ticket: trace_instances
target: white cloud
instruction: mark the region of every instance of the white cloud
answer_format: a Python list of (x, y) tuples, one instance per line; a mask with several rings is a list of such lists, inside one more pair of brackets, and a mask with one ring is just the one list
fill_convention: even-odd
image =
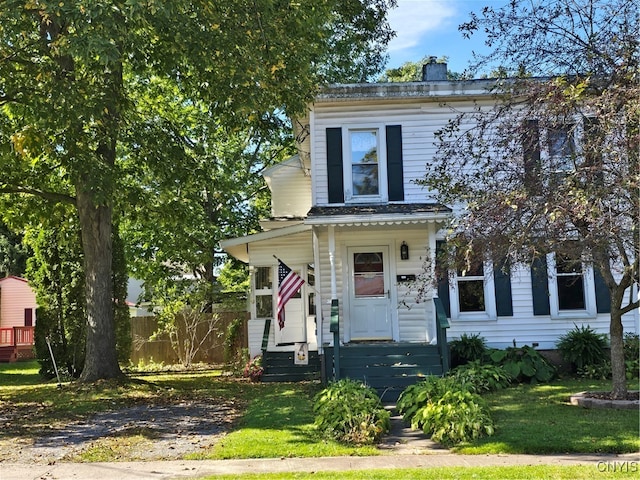
[(451, 4), (451, 0), (398, 0), (397, 7), (389, 12), (388, 17), (391, 28), (396, 31), (396, 35), (388, 45), (388, 50), (391, 54), (410, 49), (420, 45), (421, 39), (424, 35), (442, 28), (448, 21), (456, 16), (456, 10)]

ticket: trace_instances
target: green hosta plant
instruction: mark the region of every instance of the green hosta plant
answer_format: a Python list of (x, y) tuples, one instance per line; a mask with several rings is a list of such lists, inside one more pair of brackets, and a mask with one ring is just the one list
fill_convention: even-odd
[(449, 350), (450, 350), (452, 366), (457, 366), (465, 364), (472, 361), (481, 360), (487, 350), (485, 339), (478, 334), (469, 334), (463, 333), (460, 338), (449, 342)]
[(405, 388), (399, 397), (396, 406), (397, 410), (401, 414), (406, 422), (412, 422), (413, 418), (417, 411), (430, 401), (436, 401), (444, 395), (447, 391), (454, 390), (458, 390), (465, 387), (458, 386), (452, 377), (440, 377), (431, 375), (424, 380)]
[(547, 382), (551, 380), (555, 373), (555, 368), (538, 352), (532, 347), (526, 345), (522, 347), (510, 347), (504, 350), (493, 350), (489, 356), (493, 363), (500, 366), (515, 380), (519, 382), (528, 381), (531, 383), (542, 382)]
[(315, 396), (313, 409), (315, 414), (315, 425), (318, 430), (331, 437), (343, 442), (357, 444), (373, 444), (385, 433), (389, 431), (390, 425), (390, 413), (384, 409), (376, 392), (361, 382), (348, 379), (344, 379), (330, 384)]
[(512, 381), (512, 377), (503, 367), (489, 364), (483, 364), (479, 361), (474, 361), (469, 363), (455, 368), (449, 374), (455, 381), (459, 385), (465, 386), (471, 392), (480, 394), (508, 387)]
[(561, 336), (556, 344), (564, 360), (570, 362), (577, 371), (587, 366), (599, 365), (606, 360), (605, 350), (607, 347), (607, 339), (606, 335), (598, 334), (589, 326), (582, 325), (579, 327), (575, 324), (573, 329)]
[(439, 377), (431, 376), (425, 380), (406, 388), (398, 399), (397, 406), (398, 411), (403, 415), (404, 420), (411, 423), (412, 428), (422, 430), (434, 440), (446, 446), (450, 446), (485, 435), (492, 435), (494, 431), (494, 424), (484, 403), (480, 396), (467, 390), (470, 385), (458, 384), (455, 377)]

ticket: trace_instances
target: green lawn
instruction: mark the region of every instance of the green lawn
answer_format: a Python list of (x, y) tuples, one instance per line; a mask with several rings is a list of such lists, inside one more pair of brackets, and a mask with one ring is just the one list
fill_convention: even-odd
[[(471, 444), (458, 447), (455, 451), (468, 454), (505, 453), (526, 453), (533, 454), (556, 453), (630, 453), (640, 451), (639, 422), (639, 410), (587, 409), (570, 405), (568, 400), (570, 395), (582, 391), (601, 391), (610, 389), (610, 382), (570, 380), (562, 380), (540, 385), (521, 385), (483, 396), (487, 401), (496, 425), (496, 431), (493, 436), (480, 439)], [(630, 389), (637, 388), (637, 384), (630, 384)]]
[(241, 478), (247, 480), (290, 480), (299, 479), (332, 480), (336, 478), (343, 480), (404, 480), (408, 479), (425, 480), (561, 480), (589, 480), (594, 478), (636, 479), (638, 475), (638, 466), (632, 466), (623, 471), (604, 471), (596, 465), (581, 465), (577, 466), (528, 466), (456, 467), (448, 467), (409, 469), (374, 470), (358, 471), (295, 473), (227, 475), (202, 477), (211, 480), (229, 480)]
[[(121, 381), (106, 381), (88, 385), (67, 382), (58, 389), (56, 381), (43, 381), (39, 378), (37, 362), (24, 362), (13, 364), (0, 364), (0, 408), (15, 415), (10, 426), (0, 431), (0, 440), (15, 438), (33, 439), (51, 425), (60, 424), (100, 411), (136, 404), (197, 400), (210, 402), (232, 399), (244, 412), (243, 417), (226, 437), (211, 449), (200, 452), (190, 458), (267, 458), (381, 454), (376, 448), (344, 446), (319, 436), (313, 426), (312, 398), (321, 387), (316, 383), (278, 384), (251, 383), (223, 376), (220, 371), (133, 376)], [(568, 395), (585, 390), (607, 390), (611, 386), (606, 382), (563, 380), (544, 385), (521, 385), (485, 396), (496, 424), (496, 434), (456, 448), (458, 452), (470, 454), (505, 453), (627, 453), (640, 451), (638, 411), (587, 409), (568, 405)]]

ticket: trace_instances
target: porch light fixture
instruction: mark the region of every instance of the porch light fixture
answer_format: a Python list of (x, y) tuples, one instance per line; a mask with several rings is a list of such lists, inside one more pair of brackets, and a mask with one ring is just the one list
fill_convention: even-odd
[(408, 246), (405, 241), (403, 241), (400, 247), (400, 254), (401, 260), (408, 260), (409, 258), (409, 250)]

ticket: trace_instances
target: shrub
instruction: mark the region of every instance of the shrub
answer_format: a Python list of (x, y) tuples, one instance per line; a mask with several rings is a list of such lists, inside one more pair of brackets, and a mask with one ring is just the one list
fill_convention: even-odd
[(531, 383), (542, 382), (546, 382), (552, 379), (555, 373), (555, 368), (538, 352), (533, 348), (526, 345), (522, 347), (510, 347), (504, 350), (494, 350), (490, 353), (489, 357), (494, 364), (501, 366), (515, 381), (522, 382), (527, 380)]
[(575, 324), (573, 329), (561, 336), (556, 344), (564, 360), (570, 362), (576, 371), (586, 366), (598, 365), (604, 362), (606, 358), (605, 354), (605, 350), (607, 346), (607, 339), (606, 335), (598, 334), (588, 325), (579, 327)]
[(251, 360), (246, 364), (243, 372), (243, 376), (249, 378), (255, 382), (261, 381), (260, 380), (264, 371), (262, 364), (262, 355), (257, 355)]
[(483, 364), (479, 361), (474, 361), (464, 365), (460, 366), (452, 370), (449, 374), (455, 381), (457, 385), (466, 386), (468, 390), (474, 393), (480, 393), (493, 391), (508, 387), (512, 381), (512, 377), (500, 366), (488, 364)]
[(324, 434), (343, 442), (357, 444), (373, 444), (385, 433), (390, 430), (390, 413), (384, 409), (376, 392), (361, 382), (348, 379), (344, 379), (330, 384), (315, 396), (313, 410), (315, 414), (315, 427)]
[(403, 391), (397, 403), (398, 410), (414, 429), (421, 429), (434, 440), (446, 446), (450, 446), (477, 438), (483, 435), (492, 435), (494, 431), (494, 424), (483, 401), (480, 396), (467, 390), (467, 385), (456, 385), (455, 377), (446, 377), (442, 378), (431, 376), (424, 381), (409, 387)]
[(577, 376), (581, 378), (591, 379), (598, 380), (606, 380), (611, 378), (611, 365), (610, 361), (604, 361), (598, 364), (589, 364), (577, 369)]
[(624, 344), (623, 344), (626, 369), (626, 375), (628, 380), (640, 377), (640, 336), (632, 333), (627, 333), (624, 337)]
[(402, 414), (405, 421), (411, 423), (415, 415), (426, 403), (440, 399), (447, 391), (454, 390), (458, 390), (465, 387), (456, 384), (456, 380), (451, 377), (440, 377), (431, 375), (424, 380), (415, 384), (408, 386), (400, 395), (396, 403), (396, 407), (399, 413)]
[(451, 363), (453, 367), (465, 364), (469, 362), (482, 359), (487, 349), (485, 339), (478, 334), (467, 334), (465, 333), (461, 335), (459, 339), (451, 341), (449, 345), (451, 357)]

